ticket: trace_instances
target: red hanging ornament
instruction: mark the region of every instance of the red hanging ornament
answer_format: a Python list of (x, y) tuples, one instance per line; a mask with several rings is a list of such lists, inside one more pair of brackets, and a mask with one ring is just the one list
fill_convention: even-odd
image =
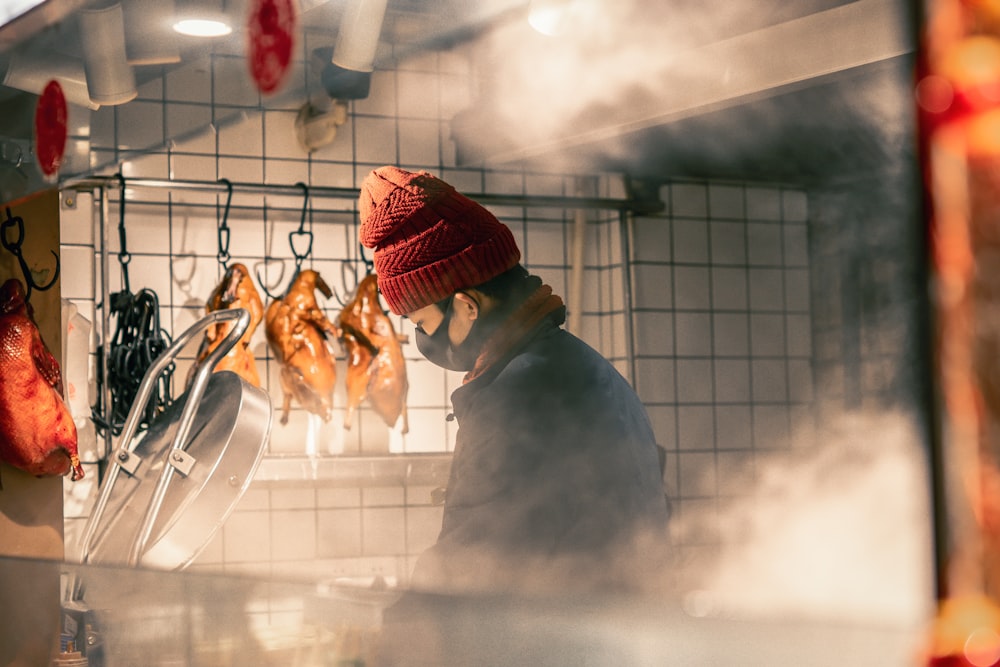
[(295, 1), (290, 0), (255, 0), (249, 13), (248, 34), (248, 55), (251, 74), (259, 90), (265, 94), (270, 94), (278, 88), (287, 74), (291, 61), (294, 44), (297, 18)]
[(61, 87), (57, 80), (52, 80), (45, 87), (36, 106), (34, 120), (34, 134), (36, 155), (40, 169), (45, 176), (50, 177), (57, 173), (62, 163), (67, 140), (67, 103)]

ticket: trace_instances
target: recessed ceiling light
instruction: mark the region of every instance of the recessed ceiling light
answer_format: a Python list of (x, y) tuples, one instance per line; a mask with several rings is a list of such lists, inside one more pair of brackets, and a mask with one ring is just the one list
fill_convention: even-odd
[(199, 37), (219, 37), (228, 35), (232, 33), (232, 27), (224, 21), (211, 19), (197, 18), (179, 20), (173, 25), (173, 29), (177, 32), (184, 35)]
[(563, 10), (556, 7), (543, 5), (537, 7), (533, 6), (529, 14), (528, 19), (529, 24), (538, 32), (547, 36), (554, 36), (561, 32), (562, 23), (564, 22)]

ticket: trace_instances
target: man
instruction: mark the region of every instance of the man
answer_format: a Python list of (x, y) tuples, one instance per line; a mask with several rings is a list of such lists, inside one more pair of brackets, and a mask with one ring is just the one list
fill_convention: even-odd
[(658, 452), (645, 410), (634, 391), (612, 365), (582, 341), (559, 327), (566, 317), (563, 301), (519, 264), (520, 252), (509, 229), (484, 208), (436, 177), (388, 166), (372, 171), (362, 183), (360, 199), (360, 242), (372, 250), (380, 292), (391, 310), (415, 323), (417, 349), (434, 364), (467, 374), (451, 400), (459, 427), (439, 539), (416, 563), (411, 586), (419, 590), (540, 594), (582, 593), (633, 590), (661, 571), (668, 516)]

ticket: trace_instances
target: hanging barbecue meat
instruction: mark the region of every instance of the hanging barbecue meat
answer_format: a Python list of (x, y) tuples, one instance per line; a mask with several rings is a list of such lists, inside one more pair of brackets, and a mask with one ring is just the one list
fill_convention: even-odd
[[(251, 337), (262, 319), (264, 311), (261, 299), (245, 265), (235, 262), (227, 270), (222, 280), (212, 293), (206, 304), (206, 313), (227, 309), (244, 308), (250, 312), (251, 322), (243, 336), (216, 365), (215, 370), (230, 370), (244, 378), (247, 382), (256, 387), (261, 385), (256, 363), (250, 347)], [(199, 363), (221, 344), (233, 325), (233, 322), (221, 322), (212, 325), (207, 329), (198, 356)]]
[(31, 307), (26, 301), (24, 287), (18, 279), (8, 279), (0, 289), (0, 460), (39, 477), (65, 475), (71, 468), (73, 482), (85, 476), (78, 456), (76, 427), (62, 396), (63, 386), (59, 364), (46, 346), (34, 321)]
[(317, 271), (306, 269), (297, 274), (284, 297), (270, 303), (265, 314), (265, 332), (270, 347), (280, 365), (280, 379), (283, 395), (281, 423), (286, 425), (293, 397), (304, 409), (328, 421), (332, 418), (334, 388), (336, 376), (335, 357), (328, 337), (336, 335), (336, 330), (317, 303), (315, 293), (317, 289), (328, 299), (333, 293)]
[(368, 274), (359, 284), (352, 300), (345, 305), (338, 317), (339, 340), (347, 356), (347, 410), (344, 427), (350, 430), (354, 411), (367, 397), (377, 413), (390, 428), (402, 417), (402, 433), (408, 432), (406, 405), (408, 385), (404, 360), (400, 343), (405, 338), (395, 332), (392, 323), (380, 305), (375, 274)]

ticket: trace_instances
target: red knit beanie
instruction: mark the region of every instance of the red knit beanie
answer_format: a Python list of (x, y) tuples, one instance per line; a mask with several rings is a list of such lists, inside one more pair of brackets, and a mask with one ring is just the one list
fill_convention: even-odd
[(361, 185), (359, 203), (361, 225), (359, 235), (361, 244), (374, 250), (374, 263), (380, 291), (392, 311), (399, 316), (439, 301), (460, 290), (476, 286), (514, 267), (520, 261), (520, 252), (509, 229), (485, 208), (459, 193), (450, 185), (426, 172), (413, 173), (391, 166), (385, 166), (370, 172)]

